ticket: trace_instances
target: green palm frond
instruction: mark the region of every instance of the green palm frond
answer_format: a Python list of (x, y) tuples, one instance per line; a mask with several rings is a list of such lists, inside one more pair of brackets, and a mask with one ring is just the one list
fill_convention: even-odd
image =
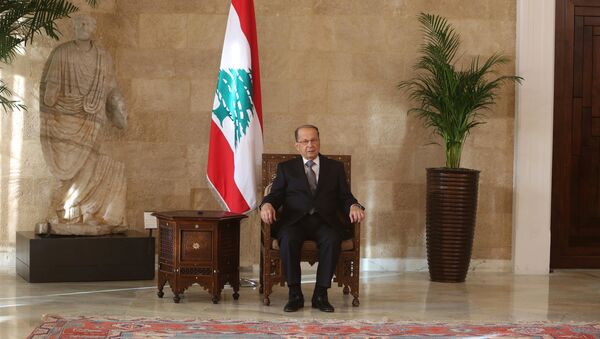
[(7, 63), (11, 63), (16, 54), (16, 50), (20, 44), (25, 45), (32, 42), (35, 36), (39, 34), (44, 33), (54, 39), (58, 40), (60, 32), (58, 30), (55, 22), (59, 19), (66, 17), (79, 9), (70, 2), (65, 0), (5, 0), (0, 15), (0, 61)]
[(16, 56), (20, 45), (22, 40), (13, 36), (9, 35), (0, 34), (0, 62), (7, 63), (11, 63)]
[(69, 2), (62, 0), (32, 0), (31, 3), (32, 7), (35, 8), (31, 20), (26, 27), (26, 35), (29, 39), (26, 43), (31, 43), (35, 34), (38, 34), (42, 32), (54, 39), (58, 40), (60, 32), (57, 29), (55, 21), (63, 17), (67, 17), (72, 13), (78, 10), (78, 8)]
[(446, 167), (459, 168), (463, 144), (471, 129), (484, 123), (484, 111), (488, 110), (495, 103), (497, 92), (505, 82), (522, 82), (522, 77), (497, 75), (495, 67), (506, 63), (510, 60), (501, 54), (494, 54), (481, 63), (480, 57), (475, 57), (467, 67), (459, 69), (456, 65), (456, 57), (461, 43), (460, 36), (444, 17), (423, 13), (418, 17), (425, 37), (420, 50), (421, 54), (414, 66), (416, 74), (413, 78), (399, 83), (398, 87), (408, 92), (410, 98), (421, 105), (408, 110), (422, 119), (424, 125), (444, 140), (446, 152)]
[[(56, 25), (56, 21), (63, 18), (68, 17), (73, 13), (79, 10), (71, 1), (65, 0), (0, 0), (0, 62), (10, 64), (18, 54), (20, 48), (25, 48), (26, 45), (32, 43), (35, 37), (41, 34), (44, 34), (56, 40), (60, 38), (60, 32)], [(24, 105), (17, 104), (13, 101), (8, 99), (10, 91), (3, 82), (0, 93), (0, 104), (6, 111), (14, 108), (25, 109)], [(97, 5), (98, 0), (86, 0), (89, 5), (93, 7)]]
[(0, 81), (0, 106), (6, 111), (17, 109), (18, 110), (26, 110), (26, 106), (22, 104), (15, 100), (11, 100), (7, 98), (12, 96), (12, 92), (5, 84), (1, 79)]

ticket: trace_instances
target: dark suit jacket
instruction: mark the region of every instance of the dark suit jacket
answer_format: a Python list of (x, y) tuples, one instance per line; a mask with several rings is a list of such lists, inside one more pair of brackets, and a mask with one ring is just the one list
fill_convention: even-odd
[(319, 155), (320, 159), (318, 182), (315, 197), (311, 194), (302, 157), (295, 158), (278, 164), (277, 173), (270, 192), (263, 200), (261, 204), (270, 203), (277, 210), (282, 206), (282, 214), (278, 223), (279, 227), (291, 225), (297, 222), (313, 208), (329, 225), (341, 231), (342, 224), (338, 215), (338, 211), (343, 212), (344, 217), (348, 218), (350, 207), (357, 202), (348, 186), (344, 168), (342, 163)]

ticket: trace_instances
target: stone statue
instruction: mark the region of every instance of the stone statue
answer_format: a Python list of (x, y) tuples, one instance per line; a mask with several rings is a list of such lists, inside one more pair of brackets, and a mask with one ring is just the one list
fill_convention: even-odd
[(111, 58), (107, 52), (91, 39), (96, 27), (96, 21), (86, 14), (74, 18), (76, 40), (63, 43), (53, 50), (46, 64), (40, 86), (40, 137), (44, 158), (52, 174), (60, 180), (60, 185), (54, 193), (48, 217), (49, 234), (98, 235), (124, 232), (128, 229), (125, 225), (126, 185), (124, 164), (112, 159), (100, 151), (100, 134), (103, 126), (108, 119), (119, 128), (126, 128), (127, 116), (123, 97), (117, 87)]

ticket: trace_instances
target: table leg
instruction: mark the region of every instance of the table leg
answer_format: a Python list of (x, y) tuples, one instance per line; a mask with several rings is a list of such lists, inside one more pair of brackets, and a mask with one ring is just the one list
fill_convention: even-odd
[(161, 299), (164, 295), (163, 289), (165, 285), (167, 280), (159, 273), (158, 280), (158, 286), (157, 296)]

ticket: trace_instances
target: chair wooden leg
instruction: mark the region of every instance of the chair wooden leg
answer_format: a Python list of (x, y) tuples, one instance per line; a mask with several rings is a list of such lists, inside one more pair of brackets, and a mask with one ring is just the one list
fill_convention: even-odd
[(262, 283), (263, 303), (266, 306), (270, 306), (270, 299), (269, 297), (272, 292), (273, 281), (272, 280), (272, 262), (271, 264), (272, 259), (270, 254), (266, 253), (264, 255), (264, 259), (261, 264), (262, 265), (261, 276)]
[(358, 307), (360, 303), (359, 300), (359, 286), (360, 278), (359, 280), (360, 264), (360, 258), (356, 258), (354, 259), (353, 268), (353, 273), (351, 279), (351, 292), (354, 298), (352, 304), (354, 307)]
[(272, 292), (272, 286), (273, 282), (272, 282), (270, 277), (266, 276), (267, 274), (268, 276), (269, 272), (265, 272), (263, 291), (263, 303), (266, 307), (270, 305), (270, 299), (269, 297)]
[(263, 249), (261, 249), (260, 254), (259, 273), (259, 294), (263, 294), (264, 292), (264, 279), (263, 275), (264, 267), (264, 256)]

